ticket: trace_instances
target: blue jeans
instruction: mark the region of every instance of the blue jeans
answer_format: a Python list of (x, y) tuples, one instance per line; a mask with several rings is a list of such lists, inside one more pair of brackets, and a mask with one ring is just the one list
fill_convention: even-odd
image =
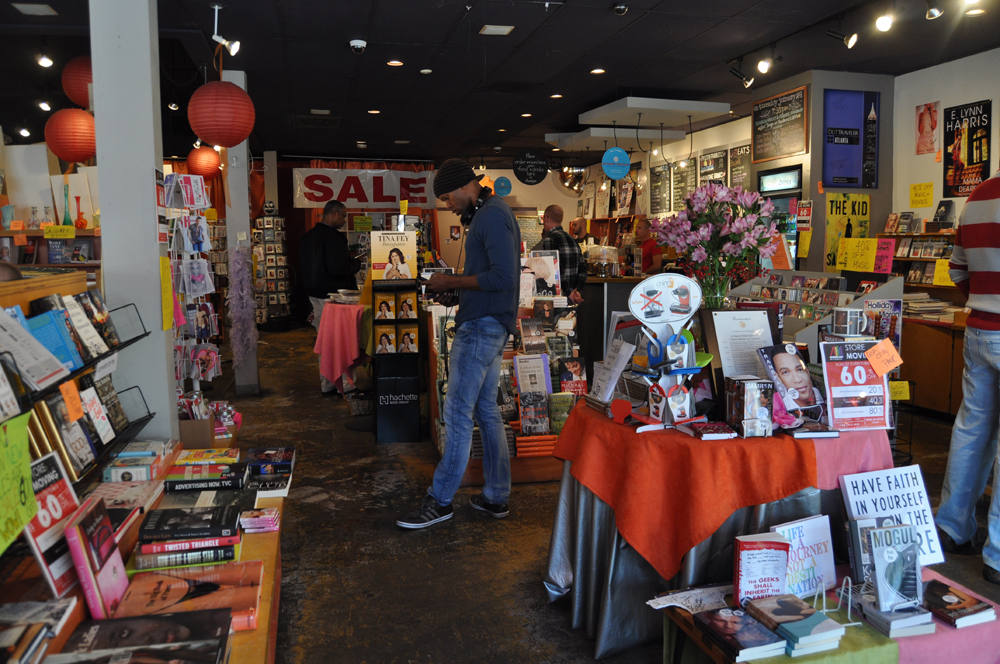
[[(940, 507), (936, 516), (937, 525), (960, 544), (971, 539), (977, 528), (975, 513), (976, 503), (984, 492), (989, 474), (995, 463), (998, 451), (998, 429), (1000, 425), (1000, 331), (989, 331), (968, 327), (965, 332), (964, 343), (963, 401), (954, 424)], [(995, 476), (988, 520), (988, 540), (983, 550), (984, 563), (1000, 571), (1000, 477)]]
[(508, 501), (511, 487), (509, 454), (502, 419), (497, 402), (497, 396), (503, 351), (508, 339), (508, 330), (491, 316), (463, 322), (456, 332), (450, 353), (448, 388), (444, 411), (446, 442), (444, 454), (435, 471), (432, 485), (428, 492), (441, 505), (449, 505), (460, 485), (470, 457), (473, 417), (479, 425), (483, 443), (483, 460), (485, 484), (483, 491), (486, 500), (491, 503), (502, 504)]

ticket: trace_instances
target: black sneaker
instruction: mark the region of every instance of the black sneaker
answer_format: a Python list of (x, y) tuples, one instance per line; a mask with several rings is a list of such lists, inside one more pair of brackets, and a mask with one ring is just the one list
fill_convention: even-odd
[(423, 498), (420, 506), (415, 510), (402, 519), (397, 520), (397, 525), (403, 528), (412, 529), (421, 529), (452, 518), (453, 514), (453, 509), (452, 505), (440, 506), (432, 496), (428, 495)]
[(470, 498), (470, 505), (477, 510), (488, 512), (495, 518), (499, 519), (507, 517), (509, 513), (508, 504), (494, 504), (487, 501), (481, 492)]
[(965, 555), (975, 555), (982, 547), (985, 543), (986, 533), (984, 529), (978, 528), (971, 539), (965, 543), (959, 544), (946, 532), (939, 528), (938, 532), (942, 550), (946, 553), (950, 554)]
[(984, 564), (983, 573), (984, 579), (991, 583), (1000, 585), (1000, 571), (989, 566)]

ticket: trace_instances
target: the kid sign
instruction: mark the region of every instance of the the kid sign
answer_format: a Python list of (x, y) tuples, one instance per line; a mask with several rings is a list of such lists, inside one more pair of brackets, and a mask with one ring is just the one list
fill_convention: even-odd
[(889, 412), (886, 406), (888, 394), (888, 377), (876, 374), (865, 354), (876, 342), (820, 343), (830, 422), (832, 429), (847, 430), (891, 428)]

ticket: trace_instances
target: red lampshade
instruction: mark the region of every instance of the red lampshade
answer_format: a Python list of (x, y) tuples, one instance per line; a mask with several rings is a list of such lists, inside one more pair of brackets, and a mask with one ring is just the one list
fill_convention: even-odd
[(71, 163), (84, 162), (96, 155), (96, 143), (95, 122), (93, 116), (86, 111), (79, 109), (63, 109), (55, 113), (50, 117), (45, 126), (45, 141), (50, 150), (61, 159)]
[(201, 175), (205, 181), (209, 181), (220, 174), (220, 161), (219, 154), (213, 148), (203, 146), (194, 149), (190, 152), (187, 158), (187, 162), (188, 172), (193, 175)]
[(255, 109), (252, 101), (243, 89), (233, 83), (224, 81), (213, 81), (201, 86), (192, 96), (188, 105), (188, 118), (191, 127), (199, 138), (206, 144), (232, 148), (247, 139), (253, 129), (255, 118)]
[(89, 108), (89, 98), (88, 85), (93, 82), (92, 68), (90, 56), (78, 56), (67, 63), (62, 72), (61, 78), (63, 90), (72, 102), (84, 108)]

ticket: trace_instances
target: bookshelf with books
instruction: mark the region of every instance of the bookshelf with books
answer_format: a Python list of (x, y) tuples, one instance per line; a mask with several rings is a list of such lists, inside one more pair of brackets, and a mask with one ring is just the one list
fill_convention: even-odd
[(934, 284), (934, 267), (938, 260), (946, 260), (950, 258), (953, 250), (955, 235), (954, 231), (919, 233), (880, 233), (875, 236), (879, 239), (892, 239), (896, 241), (893, 259), (893, 273), (904, 278), (904, 289), (908, 292), (916, 292), (931, 291), (935, 297), (962, 307), (967, 299), (952, 285)]

